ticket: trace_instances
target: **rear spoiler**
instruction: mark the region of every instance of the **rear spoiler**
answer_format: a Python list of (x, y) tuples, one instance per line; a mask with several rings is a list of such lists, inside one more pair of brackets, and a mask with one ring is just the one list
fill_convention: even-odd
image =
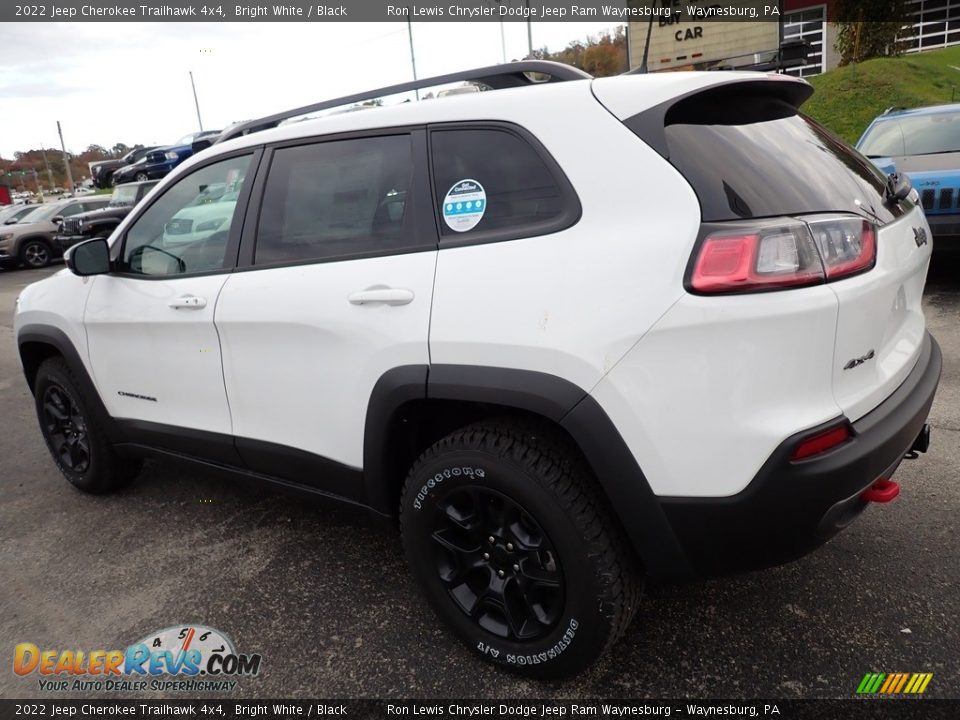
[(780, 107), (784, 114), (795, 114), (799, 108), (814, 92), (813, 87), (805, 81), (788, 76), (772, 75), (765, 79), (735, 79), (689, 92), (647, 109), (625, 120), (624, 124), (664, 158), (670, 159), (664, 128), (672, 124), (700, 124), (706, 122), (713, 124), (734, 124), (741, 123), (752, 114), (762, 111), (765, 117), (769, 116), (772, 108)]

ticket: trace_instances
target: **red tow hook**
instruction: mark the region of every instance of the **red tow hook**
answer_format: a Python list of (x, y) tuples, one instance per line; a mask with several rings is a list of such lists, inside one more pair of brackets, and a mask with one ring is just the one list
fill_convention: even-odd
[(888, 503), (895, 499), (900, 494), (900, 487), (898, 483), (888, 479), (878, 479), (866, 490), (861, 495), (862, 499), (868, 502), (883, 503)]

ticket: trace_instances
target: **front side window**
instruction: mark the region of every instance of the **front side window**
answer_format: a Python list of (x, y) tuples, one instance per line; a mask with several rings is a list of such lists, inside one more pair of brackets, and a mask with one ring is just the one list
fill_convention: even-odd
[(408, 194), (411, 186), (412, 168), (411, 137), (407, 134), (340, 140), (275, 150), (264, 192), (258, 228), (255, 263), (266, 264), (327, 259), (374, 252), (388, 253), (407, 248), (405, 224)]
[(435, 184), (434, 189), (440, 214), (440, 228), (444, 236), (491, 230), (516, 229), (557, 220), (564, 214), (564, 194), (559, 184), (539, 154), (521, 137), (504, 129), (466, 129), (436, 130), (431, 134), (432, 156)]
[(243, 155), (208, 165), (181, 178), (163, 193), (128, 229), (121, 259), (121, 270), (129, 273), (160, 276), (213, 271), (224, 268), (226, 246), (236, 213), (237, 199), (246, 179), (252, 155)]

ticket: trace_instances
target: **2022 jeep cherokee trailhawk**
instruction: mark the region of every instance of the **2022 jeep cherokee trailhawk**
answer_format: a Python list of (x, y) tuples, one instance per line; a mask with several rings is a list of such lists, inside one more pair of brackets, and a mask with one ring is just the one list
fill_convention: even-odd
[[(443, 621), (487, 660), (531, 676), (554, 677), (579, 671), (604, 653), (631, 622), (643, 576), (679, 579), (774, 565), (798, 557), (826, 541), (872, 501), (889, 501), (899, 490), (891, 476), (906, 453), (927, 449), (927, 415), (940, 377), (941, 352), (926, 330), (920, 303), (931, 251), (926, 220), (906, 179), (890, 177), (797, 110), (813, 90), (801, 79), (755, 73), (677, 73), (595, 79), (562, 64), (526, 61), (380, 89), (233, 126), (162, 181), (108, 238), (79, 243), (66, 255), (68, 269), (27, 288), (18, 300), (15, 335), (44, 436), (59, 470), (82, 491), (104, 493), (132, 479), (146, 454), (179, 457), (398, 518), (411, 571)], [(289, 123), (282, 121), (394, 93), (465, 80), (492, 90)]]

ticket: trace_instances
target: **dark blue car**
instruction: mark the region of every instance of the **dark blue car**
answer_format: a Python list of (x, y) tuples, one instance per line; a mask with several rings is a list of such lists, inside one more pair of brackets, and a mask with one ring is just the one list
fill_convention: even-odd
[(885, 173), (902, 172), (907, 174), (918, 193), (934, 237), (960, 237), (960, 126), (960, 103), (912, 109), (890, 109), (874, 120), (857, 143), (857, 149), (869, 158)]
[(117, 170), (113, 175), (114, 184), (118, 185), (123, 183), (144, 181), (163, 178), (167, 174), (176, 166), (194, 154), (194, 143), (201, 139), (215, 136), (220, 134), (220, 130), (190, 133), (180, 138), (174, 143), (170, 145), (156, 148), (148, 153), (139, 161)]

